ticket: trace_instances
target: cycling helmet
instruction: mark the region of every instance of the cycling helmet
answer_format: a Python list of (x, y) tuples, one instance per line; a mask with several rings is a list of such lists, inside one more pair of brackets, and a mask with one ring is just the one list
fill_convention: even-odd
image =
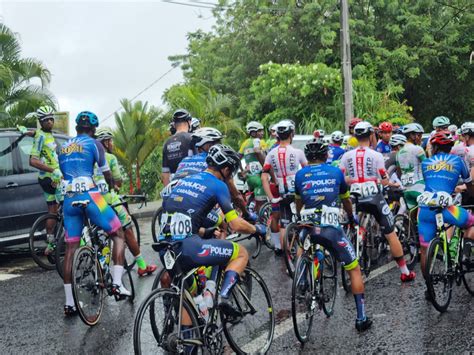
[(450, 120), (448, 117), (444, 116), (439, 116), (433, 119), (433, 128), (441, 128), (445, 127), (447, 128), (450, 124)]
[(77, 126), (82, 127), (98, 127), (99, 123), (98, 117), (93, 113), (88, 111), (81, 111), (77, 116), (75, 120)]
[(465, 122), (461, 127), (461, 134), (463, 134), (474, 135), (474, 123), (472, 122)]
[(269, 130), (270, 132), (273, 131), (275, 132), (276, 130), (275, 126), (276, 128), (276, 124), (272, 124), (274, 125), (270, 126)]
[(172, 121), (176, 123), (180, 122), (184, 122), (188, 121), (188, 122), (192, 120), (192, 117), (188, 111), (184, 109), (177, 109), (173, 114)]
[(453, 124), (448, 127), (448, 132), (449, 130), (452, 134), (456, 134), (456, 132), (458, 128), (456, 125)]
[(237, 152), (234, 151), (231, 147), (224, 145), (220, 144), (216, 144), (209, 149), (208, 155), (206, 159), (207, 166), (216, 168), (220, 170), (228, 166), (231, 170), (231, 174), (234, 175), (238, 170), (240, 166), (240, 158)]
[(332, 142), (340, 142), (344, 140), (344, 136), (343, 132), (339, 131), (335, 131), (331, 134), (331, 138)]
[(370, 123), (366, 121), (362, 121), (362, 122), (357, 123), (354, 128), (354, 134), (356, 137), (360, 137), (369, 136), (374, 130), (371, 124)]
[(100, 141), (110, 139), (114, 138), (113, 137), (113, 132), (111, 128), (109, 127), (101, 127), (97, 129), (95, 133), (96, 139)]
[(402, 128), (402, 133), (406, 135), (407, 135), (410, 133), (424, 133), (424, 129), (423, 128), (420, 124), (416, 123), (411, 123), (404, 125)]
[(318, 137), (324, 137), (325, 135), (325, 131), (322, 129), (318, 129), (313, 132), (313, 136), (317, 138)]
[(254, 132), (265, 129), (264, 128), (264, 127), (261, 123), (254, 121), (250, 121), (246, 126), (246, 130), (249, 135), (252, 132)]
[(379, 131), (382, 132), (392, 132), (393, 128), (392, 124), (389, 122), (382, 122), (378, 127)]
[(358, 123), (362, 122), (362, 119), (355, 117), (351, 119), (349, 125), (349, 129), (353, 129)]
[(295, 124), (292, 120), (286, 119), (288, 120), (283, 120), (277, 123), (274, 127), (275, 127), (277, 136), (286, 135), (284, 134), (290, 133), (295, 131)]
[(404, 135), (400, 134), (396, 134), (392, 135), (389, 141), (389, 145), (393, 147), (395, 147), (401, 145), (405, 145), (407, 141), (407, 139)]
[(313, 139), (307, 142), (304, 148), (304, 152), (307, 159), (310, 160), (315, 160), (318, 158), (323, 158), (327, 155), (328, 151), (328, 144), (324, 142), (322, 138), (313, 138)]
[(199, 118), (193, 117), (192, 116), (190, 127), (191, 132), (193, 132), (199, 129), (201, 124), (201, 120)]
[(40, 122), (44, 120), (52, 118), (54, 119), (54, 110), (51, 106), (46, 105), (39, 107), (36, 111), (36, 115), (38, 119)]
[(431, 137), (430, 142), (433, 145), (454, 145), (454, 140), (450, 132), (445, 130), (437, 132)]
[(196, 141), (195, 146), (199, 148), (203, 146), (204, 144), (209, 143), (217, 142), (224, 138), (220, 131), (214, 128), (209, 127), (199, 128), (196, 132), (195, 131), (192, 135), (193, 140)]

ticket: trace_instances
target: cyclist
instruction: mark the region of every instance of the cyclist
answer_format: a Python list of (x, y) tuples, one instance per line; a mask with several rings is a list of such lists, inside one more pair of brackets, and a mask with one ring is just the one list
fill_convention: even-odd
[(451, 134), (455, 143), (458, 141), (458, 133), (457, 135), (458, 127), (454, 124), (452, 124), (448, 126), (448, 130)]
[(180, 255), (180, 265), (185, 270), (200, 266), (221, 266), (226, 267), (218, 305), (224, 313), (232, 317), (239, 316), (239, 311), (234, 308), (228, 300), (233, 287), (237, 282), (248, 262), (248, 253), (244, 247), (236, 243), (224, 240), (212, 239), (207, 240), (202, 238), (213, 238), (214, 234), (214, 229), (203, 230), (202, 226), (206, 217), (217, 203), (223, 211), (227, 222), (234, 231), (242, 233), (257, 234), (262, 237), (266, 235), (266, 228), (261, 225), (254, 226), (238, 216), (231, 203), (229, 191), (224, 181), (229, 179), (236, 173), (240, 166), (240, 157), (233, 149), (224, 145), (217, 144), (210, 148), (206, 161), (209, 167), (204, 171), (181, 179), (172, 190), (170, 195), (163, 203), (165, 224), (162, 228), (163, 237), (170, 239), (174, 242), (181, 242), (175, 249), (176, 253)]
[(402, 131), (406, 138), (407, 142), (401, 150), (397, 154), (396, 158), (397, 166), (397, 170), (404, 188), (404, 198), (408, 208), (411, 209), (417, 205), (417, 198), (424, 190), (425, 186), (421, 169), (421, 164), (426, 158), (424, 150), (420, 145), (424, 129), (419, 123), (411, 123), (403, 126)]
[(362, 122), (362, 119), (355, 117), (351, 119), (349, 125), (349, 131), (350, 137), (348, 138), (346, 150), (350, 150), (353, 149), (358, 146), (358, 142), (356, 137), (354, 135), (354, 129), (356, 125), (360, 122)]
[(171, 179), (171, 175), (175, 173), (179, 163), (185, 157), (193, 155), (193, 151), (191, 134), (189, 132), (191, 128), (191, 122), (192, 118), (188, 111), (182, 109), (178, 109), (173, 114), (173, 121), (176, 133), (165, 142), (163, 146), (162, 179), (164, 186), (168, 185)]
[[(474, 178), (474, 122), (467, 122), (462, 125), (461, 132), (464, 142), (456, 145), (451, 149), (451, 154), (459, 155), (465, 162), (470, 172), (471, 178)], [(458, 185), (456, 188), (456, 192), (463, 192), (462, 197), (462, 205), (474, 205), (474, 198), (468, 194), (464, 193), (465, 185)], [(466, 147), (462, 150), (456, 148), (462, 145)], [(460, 151), (464, 154), (455, 154), (461, 152)]]
[(333, 162), (339, 160), (344, 153), (345, 153), (345, 151), (341, 146), (342, 143), (344, 138), (344, 134), (340, 131), (335, 131), (331, 134), (331, 138), (332, 144), (329, 145), (329, 147), (327, 163), (331, 164)]
[(384, 164), (383, 156), (369, 147), (370, 143), (370, 136), (374, 133), (374, 129), (369, 122), (360, 122), (355, 126), (354, 131), (355, 135), (359, 142), (359, 147), (344, 154), (341, 160), (341, 166), (348, 178), (351, 188), (351, 192), (357, 191), (360, 196), (356, 206), (357, 211), (371, 214), (375, 218), (387, 240), (390, 246), (390, 251), (400, 270), (402, 282), (413, 281), (416, 275), (415, 272), (408, 270), (403, 254), (403, 250), (400, 242), (394, 230), (394, 217), (381, 191), (378, 186), (379, 181), (383, 186), (388, 185), (388, 179)]
[(269, 130), (270, 132), (270, 137), (267, 141), (266, 144), (268, 152), (278, 145), (278, 139), (276, 133), (276, 131), (274, 127), (276, 125), (272, 125)]
[[(338, 199), (340, 199), (351, 224), (355, 223), (350, 195), (341, 170), (325, 163), (328, 157), (329, 147), (319, 138), (315, 138), (306, 144), (304, 152), (309, 165), (298, 171), (295, 178), (295, 200), (298, 213), (302, 211), (303, 205), (305, 210), (317, 211), (312, 220), (320, 225), (311, 229), (311, 241), (321, 245), (334, 252), (338, 260), (343, 263), (345, 268), (350, 275), (352, 292), (356, 303), (357, 315), (355, 324), (357, 331), (363, 331), (371, 327), (372, 321), (366, 316), (365, 311), (364, 286), (361, 273), (352, 243), (346, 238), (342, 229), (339, 224), (338, 219), (340, 209)], [(333, 219), (327, 217), (331, 213), (336, 217)], [(304, 242), (305, 235), (300, 236)]]
[[(262, 177), (262, 181), (265, 192), (272, 204), (271, 237), (275, 247), (275, 253), (278, 257), (282, 255), (282, 242), (286, 227), (292, 219), (292, 214), (291, 205), (294, 201), (294, 181), (295, 175), (299, 168), (307, 165), (307, 161), (303, 152), (299, 149), (295, 148), (291, 145), (295, 130), (295, 125), (293, 121), (289, 120), (283, 120), (276, 124), (275, 128), (280, 141), (279, 146), (269, 152), (265, 160)], [(276, 178), (275, 185), (270, 185), (269, 179), (272, 173)]]
[(471, 122), (465, 122), (461, 127), (461, 132), (460, 139), (459, 143), (454, 145), (450, 153), (456, 155), (460, 157), (465, 161), (469, 168), (470, 164), (468, 156), (470, 148), (469, 147), (473, 143), (469, 143), (470, 137), (469, 133), (472, 129), (473, 125)]
[(101, 127), (96, 130), (95, 135), (96, 139), (101, 143), (105, 150), (105, 157), (112, 175), (114, 185), (112, 189), (109, 188), (102, 173), (96, 167), (95, 172), (94, 181), (103, 194), (105, 200), (110, 206), (114, 206), (113, 208), (118, 216), (124, 231), (125, 241), (130, 250), (135, 258), (138, 268), (137, 272), (139, 276), (151, 275), (156, 270), (157, 266), (152, 264), (147, 264), (142, 255), (136, 237), (132, 228), (132, 220), (126, 208), (120, 204), (122, 202), (119, 195), (115, 192), (122, 186), (122, 178), (118, 161), (116, 157), (113, 153), (113, 131), (108, 127)]
[[(113, 188), (113, 179), (105, 158), (105, 153), (101, 144), (92, 138), (99, 123), (97, 116), (93, 112), (83, 111), (76, 118), (76, 126), (77, 136), (64, 143), (61, 147), (59, 157), (59, 165), (64, 178), (64, 219), (66, 250), (64, 261), (64, 286), (66, 298), (66, 303), (64, 307), (66, 317), (77, 313), (73, 298), (71, 284), (73, 254), (79, 246), (84, 223), (84, 213), (96, 225), (103, 229), (108, 235), (114, 239), (112, 256), (114, 263), (112, 267), (113, 289), (114, 294), (128, 296), (132, 294), (122, 286), (122, 279), (124, 259), (124, 236), (119, 219), (112, 208), (107, 204), (99, 189), (93, 181), (95, 163), (102, 173), (110, 188)], [(74, 201), (90, 201), (85, 209), (73, 206)]]
[(201, 120), (199, 118), (193, 117), (192, 116), (190, 127), (190, 133), (192, 133), (201, 128)]
[[(59, 167), (57, 151), (57, 144), (53, 135), (52, 130), (54, 126), (54, 111), (52, 107), (48, 106), (41, 106), (35, 114), (38, 119), (41, 128), (36, 130), (32, 147), (30, 154), (29, 162), (31, 166), (37, 168), (39, 171), (38, 181), (42, 189), (47, 204), (48, 212), (56, 214), (58, 210), (59, 205), (56, 199), (56, 195), (61, 181), (62, 175)], [(53, 230), (55, 222), (53, 219), (48, 219), (46, 226), (48, 245), (44, 252), (46, 256), (55, 250), (52, 243), (54, 239)]]
[(448, 117), (444, 116), (438, 116), (433, 119), (433, 124), (432, 122), (433, 128), (434, 129), (431, 133), (430, 136), (426, 142), (426, 147), (424, 147), (428, 156), (432, 156), (432, 150), (430, 142), (431, 139), (436, 132), (447, 130), (450, 124), (450, 120)]
[(401, 134), (393, 134), (390, 139), (389, 143), (392, 150), (385, 162), (385, 166), (387, 174), (389, 181), (387, 193), (387, 200), (393, 212), (395, 206), (399, 206), (398, 210), (393, 214), (401, 214), (405, 213), (406, 209), (406, 205), (403, 200), (400, 199), (403, 193), (400, 188), (403, 186), (397, 174), (396, 155), (401, 148), (406, 144), (407, 140), (405, 136)]
[(379, 126), (379, 133), (380, 139), (376, 147), (376, 151), (380, 153), (384, 156), (385, 159), (388, 159), (388, 155), (389, 155), (391, 151), (391, 147), (389, 143), (392, 135), (393, 125), (389, 122), (382, 122)]
[(263, 189), (261, 176), (262, 172), (262, 167), (265, 161), (265, 153), (267, 146), (263, 139), (264, 131), (264, 127), (259, 122), (251, 121), (246, 125), (246, 130), (250, 137), (243, 142), (239, 150), (240, 155), (245, 159), (246, 165), (246, 179), (250, 191), (253, 192), (256, 204), (255, 211), (258, 213), (262, 205), (266, 200), (266, 195)]

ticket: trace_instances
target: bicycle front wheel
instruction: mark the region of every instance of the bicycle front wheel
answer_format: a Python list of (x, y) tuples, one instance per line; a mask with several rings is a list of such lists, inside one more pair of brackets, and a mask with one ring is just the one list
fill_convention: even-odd
[(324, 253), (324, 259), (322, 263), (322, 275), (320, 287), (323, 298), (323, 310), (327, 317), (330, 317), (334, 312), (334, 308), (336, 300), (337, 294), (337, 288), (338, 284), (337, 277), (338, 272), (337, 267), (337, 262), (334, 256), (327, 249)]
[(472, 263), (471, 259), (474, 254), (474, 241), (465, 239), (463, 241), (463, 247), (462, 251), (463, 255), (461, 256), (462, 272), (462, 279), (465, 287), (468, 292), (474, 297), (474, 263)]
[(30, 231), (29, 238), (29, 247), (31, 255), (36, 264), (42, 268), (48, 270), (55, 270), (55, 254), (56, 240), (48, 242), (47, 237), (47, 227), (52, 228), (51, 233), (52, 235), (56, 236), (61, 225), (59, 222), (59, 217), (55, 214), (48, 213), (38, 218), (34, 223)]
[(181, 332), (178, 333), (179, 324), (180, 296), (174, 290), (168, 289), (156, 289), (143, 301), (139, 308), (134, 323), (133, 336), (134, 354), (151, 354), (178, 353), (177, 344), (184, 339), (188, 342), (185, 346), (185, 349), (192, 353), (193, 347), (190, 343), (194, 343), (198, 348), (202, 346), (202, 337), (196, 312), (186, 299), (183, 300), (183, 311), (189, 315), (190, 325), (186, 326), (181, 326)]
[(273, 305), (270, 293), (264, 281), (258, 273), (251, 268), (247, 267), (232, 291), (230, 299), (236, 309), (240, 311), (241, 315), (241, 319), (229, 321), (221, 312), (221, 318), (225, 335), (230, 345), (235, 352), (239, 354), (261, 354), (266, 353), (269, 349), (273, 340), (275, 325), (275, 316), (273, 310)]
[(298, 340), (303, 344), (309, 340), (311, 330), (315, 311), (318, 306), (314, 293), (314, 285), (311, 272), (312, 262), (305, 255), (299, 257), (296, 264), (295, 275), (293, 279), (291, 304), (292, 308), (292, 317), (295, 334)]
[(451, 300), (453, 283), (453, 277), (449, 275), (449, 255), (444, 250), (442, 241), (438, 236), (430, 242), (427, 253), (426, 270), (427, 276), (426, 280), (428, 291), (431, 297), (431, 301), (434, 307), (440, 312), (445, 312), (447, 309)]
[(161, 216), (163, 212), (163, 208), (161, 207), (159, 207), (155, 212), (152, 218), (151, 228), (152, 234), (152, 236), (154, 243), (158, 243), (158, 234), (160, 231)]
[(298, 245), (298, 240), (299, 236), (298, 233), (299, 229), (297, 224), (292, 222), (288, 224), (284, 235), (283, 242), (284, 258), (288, 274), (292, 278), (294, 277), (295, 267), (297, 257), (296, 257)]
[(80, 317), (83, 322), (89, 326), (93, 326), (97, 324), (100, 318), (104, 304), (104, 281), (101, 269), (96, 257), (94, 250), (88, 246), (84, 246), (77, 249), (74, 254), (72, 274), (72, 289), (75, 303)]

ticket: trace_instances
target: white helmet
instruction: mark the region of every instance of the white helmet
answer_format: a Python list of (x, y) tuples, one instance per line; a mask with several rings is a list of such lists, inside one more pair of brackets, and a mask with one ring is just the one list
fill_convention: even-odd
[(274, 127), (276, 131), (277, 136), (290, 132), (294, 132), (295, 130), (295, 124), (292, 120), (286, 119), (287, 120), (283, 120), (277, 123)]
[(250, 121), (246, 126), (246, 130), (249, 134), (254, 131), (264, 130), (264, 126), (260, 123), (256, 121)]
[(339, 131), (335, 131), (331, 134), (331, 138), (332, 142), (339, 142), (343, 141), (344, 137), (344, 136), (343, 132)]
[(392, 135), (389, 141), (389, 145), (393, 147), (395, 147), (401, 145), (405, 145), (407, 141), (407, 138), (402, 134), (395, 134), (393, 135)]
[(190, 131), (193, 132), (200, 128), (201, 122), (200, 118), (192, 117), (190, 127)]
[(454, 134), (455, 134), (458, 128), (456, 125), (453, 124), (448, 127), (448, 131), (449, 131)]
[(355, 127), (354, 128), (354, 135), (357, 137), (361, 137), (367, 135), (368, 135), (374, 131), (373, 127), (372, 126), (369, 122), (365, 121), (364, 121), (357, 123)]
[(465, 122), (461, 127), (461, 134), (467, 134), (474, 135), (474, 122)]
[(192, 134), (193, 139), (196, 143), (195, 142), (195, 146), (199, 148), (203, 146), (204, 144), (209, 143), (217, 142), (224, 138), (225, 136), (221, 134), (222, 133), (218, 130), (214, 128), (210, 127), (204, 127), (199, 129)]
[(423, 128), (420, 124), (416, 123), (411, 123), (404, 125), (401, 129), (402, 133), (406, 135), (410, 133), (424, 133), (424, 129)]

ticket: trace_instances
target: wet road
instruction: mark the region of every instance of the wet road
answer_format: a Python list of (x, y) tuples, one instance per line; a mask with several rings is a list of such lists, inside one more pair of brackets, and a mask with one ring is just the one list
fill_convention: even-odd
[[(352, 296), (339, 289), (334, 316), (329, 319), (322, 314), (316, 315), (310, 342), (302, 348), (295, 337), (291, 317), (291, 281), (286, 274), (283, 260), (275, 258), (264, 246), (258, 260), (252, 260), (252, 265), (265, 279), (272, 295), (277, 321), (274, 340), (270, 353), (276, 354), (320, 353), (407, 352), (412, 353), (435, 352), (461, 353), (474, 351), (474, 302), (463, 286), (454, 288), (452, 301), (447, 313), (441, 315), (424, 298), (424, 284), (419, 276), (415, 282), (410, 284), (401, 284), (398, 270), (391, 263), (373, 272), (366, 286), (366, 298), (367, 312), (374, 320), (373, 328), (359, 335), (354, 328), (355, 308)], [(139, 279), (134, 272), (134, 278), (137, 295), (134, 305), (125, 302), (116, 303), (111, 297), (107, 299), (102, 318), (97, 326), (89, 328), (78, 318), (65, 318), (62, 313), (64, 298), (62, 281), (54, 270), (47, 272), (35, 266), (26, 253), (15, 250), (14, 254), (0, 251), (0, 354), (46, 353), (51, 354), (133, 354), (132, 335), (134, 315), (141, 301), (150, 292), (153, 277)], [(147, 261), (158, 262), (156, 255), (151, 249), (150, 220), (140, 220), (142, 235), (142, 251)], [(246, 242), (251, 252), (254, 244)]]

